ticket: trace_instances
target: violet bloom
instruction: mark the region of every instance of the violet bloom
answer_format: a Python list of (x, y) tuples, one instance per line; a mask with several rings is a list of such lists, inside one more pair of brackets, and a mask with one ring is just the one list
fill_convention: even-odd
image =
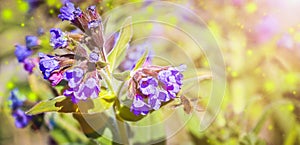
[(65, 20), (71, 21), (75, 19), (74, 13), (73, 13), (75, 10), (74, 4), (70, 2), (66, 2), (62, 8), (60, 9), (60, 13), (62, 13), (57, 16), (64, 21)]
[(55, 86), (60, 83), (63, 78), (63, 76), (61, 72), (56, 72), (52, 73), (48, 80), (50, 81), (52, 86)]
[(29, 35), (25, 37), (26, 44), (27, 48), (31, 48), (39, 45), (39, 41), (38, 37)]
[(177, 93), (180, 91), (182, 83), (183, 76), (179, 71), (174, 68), (169, 68), (168, 70), (164, 70), (158, 73), (158, 79), (162, 82), (164, 86), (162, 87), (169, 93), (171, 98), (175, 98)]
[(78, 86), (81, 82), (84, 76), (84, 72), (83, 69), (82, 69), (78, 67), (75, 68), (71, 70), (66, 71), (64, 74), (64, 80), (65, 78), (68, 82), (68, 85), (70, 88), (74, 88)]
[(157, 89), (158, 83), (156, 79), (152, 77), (148, 77), (146, 78), (142, 78), (140, 81), (140, 91), (145, 95), (154, 95), (156, 93)]
[(73, 21), (79, 16), (82, 14), (82, 10), (81, 12), (80, 8), (75, 8), (74, 4), (70, 2), (66, 2), (62, 8), (60, 9), (60, 13), (62, 13), (57, 16), (64, 21), (65, 20), (69, 21)]
[(31, 116), (27, 115), (26, 115), (24, 111), (20, 109), (17, 109), (13, 111), (12, 116), (14, 117), (15, 121), (15, 126), (18, 128), (25, 128), (30, 122), (32, 118)]
[(71, 70), (67, 70), (69, 71), (65, 72), (64, 77), (68, 82), (69, 89), (65, 90), (64, 93), (65, 96), (71, 97), (72, 101), (75, 103), (76, 103), (80, 100), (85, 100), (89, 98), (93, 98), (91, 99), (97, 98), (100, 92), (100, 88), (99, 81), (91, 75), (87, 76), (85, 80), (83, 80), (84, 74), (85, 73), (84, 70), (78, 67)]
[(32, 58), (26, 58), (23, 63), (24, 63), (24, 69), (31, 74), (33, 72), (33, 68), (35, 67), (34, 59)]
[(55, 49), (59, 48), (63, 48), (67, 46), (68, 45), (67, 40), (66, 34), (65, 33), (61, 31), (62, 30), (57, 28), (54, 28), (50, 29), (51, 38), (50, 39), (50, 45)]
[(143, 97), (141, 95), (137, 94), (134, 98), (132, 105), (130, 109), (132, 113), (133, 112), (136, 115), (144, 115), (148, 114), (151, 109), (150, 106), (143, 101)]
[[(176, 67), (166, 67), (152, 66), (148, 66), (137, 70), (133, 76), (134, 79), (130, 81), (130, 84), (133, 84), (132, 88), (134, 89), (128, 90), (132, 93), (135, 94), (133, 102), (131, 106), (131, 111), (136, 115), (146, 115), (149, 111), (154, 110), (158, 110), (161, 106), (162, 102), (166, 102), (171, 100), (175, 98), (181, 89), (183, 77), (182, 71), (185, 69), (181, 67), (174, 68)], [(136, 90), (136, 85), (139, 90)]]
[(18, 108), (22, 106), (24, 101), (19, 98), (18, 95), (18, 89), (15, 89), (11, 91), (10, 94), (9, 98), (7, 98), (11, 101), (11, 105), (10, 106), (12, 110), (16, 110)]
[(76, 92), (75, 95), (76, 99), (81, 100), (86, 100), (88, 98), (94, 99), (97, 98), (100, 92), (100, 87), (97, 80), (95, 78), (91, 77), (87, 79), (84, 83), (80, 84), (79, 88), (79, 92)]
[(48, 55), (42, 54), (44, 53), (39, 53), (40, 62), (39, 63), (39, 67), (43, 74), (44, 75), (44, 79), (48, 79), (50, 76), (52, 72), (52, 71), (57, 70), (60, 68), (59, 62), (56, 60), (55, 60), (54, 56)]
[(20, 63), (21, 62), (22, 62), (28, 57), (32, 54), (32, 50), (31, 50), (28, 48), (22, 45), (15, 45), (15, 49), (16, 47), (14, 54), (15, 52), (15, 55)]

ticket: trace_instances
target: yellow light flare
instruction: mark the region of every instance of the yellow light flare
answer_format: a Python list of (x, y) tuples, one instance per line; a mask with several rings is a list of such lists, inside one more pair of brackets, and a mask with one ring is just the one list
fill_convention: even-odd
[(246, 4), (246, 12), (251, 14), (257, 11), (257, 7), (256, 3), (252, 2), (250, 2)]

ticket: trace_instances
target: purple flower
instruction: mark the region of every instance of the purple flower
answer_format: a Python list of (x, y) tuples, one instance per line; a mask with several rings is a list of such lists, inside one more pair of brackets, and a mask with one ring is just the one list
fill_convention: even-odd
[(32, 58), (26, 58), (23, 63), (24, 63), (24, 69), (31, 74), (33, 71), (34, 66), (35, 68), (34, 59)]
[(73, 88), (69, 88), (64, 91), (63, 95), (71, 98), (72, 102), (74, 103), (78, 103), (79, 101), (75, 96), (75, 92), (78, 92), (79, 90), (79, 86), (77, 86)]
[(15, 52), (15, 55), (17, 58), (19, 62), (23, 62), (26, 58), (32, 54), (32, 50), (31, 50), (28, 48), (22, 45), (15, 45), (15, 49), (16, 47), (14, 54)]
[(7, 98), (11, 101), (11, 105), (10, 106), (12, 110), (16, 110), (18, 108), (22, 106), (24, 101), (19, 98), (17, 94), (18, 94), (18, 89), (15, 89), (11, 91), (10, 94), (9, 98)]
[(24, 111), (20, 109), (16, 109), (18, 110), (14, 110), (12, 114), (15, 120), (15, 126), (18, 128), (23, 128), (27, 126), (30, 122), (32, 118), (31, 116), (26, 115)]
[(60, 83), (63, 78), (62, 72), (55, 72), (54, 74), (53, 72), (49, 78), (50, 83), (51, 81), (52, 86), (55, 86)]
[(143, 101), (143, 97), (141, 95), (137, 94), (134, 98), (131, 108), (130, 107), (131, 112), (132, 112), (136, 115), (144, 115), (148, 114), (151, 109), (151, 107)]
[(97, 53), (93, 52), (91, 54), (90, 52), (89, 58), (90, 62), (97, 62), (99, 59), (99, 55)]
[(164, 70), (159, 72), (158, 74), (158, 78), (161, 83), (162, 81), (163, 87), (168, 93), (171, 98), (175, 98), (177, 93), (180, 91), (182, 83), (183, 77), (182, 73), (178, 70), (175, 68), (170, 67), (168, 70)]
[(31, 48), (36, 46), (39, 45), (39, 41), (38, 37), (29, 35), (25, 37), (26, 44), (27, 48)]
[(79, 8), (76, 8), (75, 10), (74, 4), (70, 2), (66, 2), (64, 6), (60, 9), (60, 13), (62, 13), (57, 16), (64, 21), (65, 20), (71, 21), (75, 20), (75, 18), (79, 16), (82, 12)]
[(79, 99), (78, 100), (76, 96), (75, 95), (75, 94), (79, 94), (75, 92), (79, 92), (79, 86), (82, 81), (83, 77), (84, 77), (84, 73), (83, 69), (82, 69), (78, 67), (76, 68), (75, 68), (71, 70), (66, 71), (64, 74), (64, 80), (65, 78), (68, 82), (68, 84), (69, 88), (64, 91), (64, 95), (68, 97), (71, 97), (72, 102), (74, 103), (78, 103)]
[(86, 9), (93, 14), (96, 14), (96, 6), (94, 5), (90, 6)]
[(76, 103), (80, 100), (85, 100), (89, 98), (93, 98), (91, 99), (97, 98), (100, 92), (100, 87), (99, 82), (93, 74), (94, 73), (90, 73), (90, 75), (87, 75), (85, 79), (86, 80), (83, 80), (84, 74), (84, 70), (78, 67), (72, 70), (68, 70), (64, 75), (64, 77), (68, 82), (69, 89), (65, 90), (64, 93), (65, 96), (71, 97), (72, 101), (75, 103)]
[(84, 76), (84, 72), (83, 69), (82, 69), (78, 67), (75, 68), (71, 70), (66, 71), (64, 74), (64, 80), (65, 78), (68, 82), (68, 85), (70, 88), (74, 88), (78, 86), (81, 82)]
[(63, 48), (67, 46), (68, 45), (67, 40), (66, 34), (59, 29), (57, 28), (52, 28), (50, 31), (51, 36), (50, 41), (50, 45), (55, 49), (59, 48)]
[(50, 76), (52, 72), (52, 71), (56, 70), (60, 68), (59, 62), (56, 60), (55, 60), (54, 56), (48, 55), (42, 54), (44, 53), (39, 53), (40, 62), (39, 63), (39, 67), (42, 72), (44, 76), (44, 79), (48, 79)]
[[(131, 86), (133, 89), (129, 90), (131, 94), (135, 94), (133, 102), (131, 106), (131, 111), (136, 115), (143, 114), (141, 115), (146, 115), (149, 111), (154, 110), (158, 110), (161, 106), (162, 102), (166, 102), (171, 100), (175, 98), (181, 89), (183, 77), (182, 70), (183, 72), (185, 68), (182, 66), (176, 68), (174, 67), (147, 66), (147, 67), (137, 70), (133, 76), (134, 80), (133, 78), (130, 82)], [(134, 89), (138, 87), (139, 90)]]
[(146, 78), (142, 78), (140, 81), (140, 91), (145, 95), (154, 95), (156, 93), (157, 89), (158, 83), (156, 79), (152, 77), (148, 77)]
[(81, 100), (87, 100), (85, 99), (90, 98), (94, 99), (97, 98), (100, 92), (100, 85), (99, 87), (98, 82), (95, 78), (91, 77), (87, 79), (84, 83), (80, 85), (79, 90), (79, 92), (75, 94), (76, 99)]

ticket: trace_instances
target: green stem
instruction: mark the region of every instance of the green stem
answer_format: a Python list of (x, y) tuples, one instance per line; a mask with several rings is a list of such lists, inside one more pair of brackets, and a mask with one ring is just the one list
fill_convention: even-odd
[(105, 72), (102, 68), (99, 72), (101, 76), (102, 78), (103, 76), (103, 78), (106, 83), (109, 90), (113, 92), (114, 95), (116, 95), (115, 90), (114, 92), (114, 87), (113, 86), (110, 78), (106, 72)]
[[(103, 70), (102, 68), (99, 72), (100, 74), (103, 78), (106, 83), (109, 90), (116, 96), (115, 101), (117, 105), (115, 106), (119, 107), (120, 105), (120, 101), (119, 103), (118, 97), (120, 94), (120, 92), (124, 84), (124, 82), (122, 82), (122, 83), (118, 89), (116, 93), (115, 91), (112, 82), (111, 77), (111, 73), (109, 69), (110, 68), (106, 66)], [(120, 138), (122, 142), (122, 144), (129, 145), (128, 137), (127, 132), (126, 125), (123, 119), (119, 118), (117, 114), (116, 108), (114, 107), (113, 109), (115, 117), (116, 118), (114, 118), (117, 125), (117, 128), (119, 132)], [(106, 62), (106, 56), (105, 52), (101, 51), (103, 52), (101, 52)], [(105, 69), (105, 72), (104, 70)]]
[(122, 88), (124, 86), (125, 82), (124, 80), (120, 85), (117, 91), (117, 98), (119, 98), (121, 94)]

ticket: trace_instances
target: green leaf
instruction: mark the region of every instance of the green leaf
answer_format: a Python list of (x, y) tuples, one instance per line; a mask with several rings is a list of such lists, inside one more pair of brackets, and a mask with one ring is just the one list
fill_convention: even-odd
[(255, 125), (252, 131), (253, 131), (254, 134), (258, 135), (263, 127), (266, 121), (269, 114), (270, 114), (271, 110), (265, 110), (267, 111), (263, 112), (264, 113), (260, 116), (258, 121)]
[(43, 101), (42, 101), (38, 103), (25, 113), (29, 115), (34, 115), (39, 114), (45, 112), (66, 112), (64, 113), (74, 112), (76, 111), (77, 105), (73, 104), (69, 97), (68, 98), (64, 96), (59, 96), (52, 99)]
[[(129, 45), (129, 43), (132, 37), (132, 18), (130, 17), (128, 17), (125, 21), (120, 31), (119, 38), (116, 44), (112, 50), (108, 55), (108, 63), (109, 61), (111, 71), (113, 71), (114, 68), (118, 66), (118, 63), (120, 63), (120, 59), (121, 60), (125, 57), (124, 52), (125, 54), (126, 49)], [(117, 60), (118, 58), (118, 61)]]
[(41, 79), (42, 78), (36, 75), (33, 74), (28, 76), (28, 80), (30, 88), (34, 94), (43, 99), (48, 99), (54, 97), (53, 93), (51, 92), (53, 92), (47, 83)]
[(96, 67), (99, 69), (103, 68), (108, 65), (108, 63), (100, 61), (99, 60), (96, 64)]
[(125, 72), (118, 73), (114, 73), (113, 76), (114, 78), (120, 81), (125, 81), (129, 79), (130, 77), (130, 71), (123, 71)]
[(137, 62), (133, 70), (135, 71), (136, 70), (142, 66), (146, 60), (149, 52), (147, 48), (146, 50), (142, 56)]
[[(104, 111), (108, 109), (112, 106), (114, 102), (116, 97), (115, 96), (112, 92), (102, 89), (100, 93), (99, 92), (99, 97), (92, 100), (93, 104), (93, 108), (88, 110), (88, 113), (99, 113)], [(79, 106), (78, 104), (79, 108), (81, 108), (80, 104)]]

